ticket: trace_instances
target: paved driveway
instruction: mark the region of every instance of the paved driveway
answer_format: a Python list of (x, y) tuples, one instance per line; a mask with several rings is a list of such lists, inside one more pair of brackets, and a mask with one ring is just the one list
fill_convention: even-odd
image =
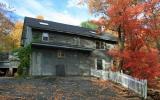
[(133, 97), (129, 98), (122, 95), (123, 91), (115, 87), (115, 84), (111, 83), (111, 82), (99, 80), (95, 78), (85, 77), (56, 77), (58, 78), (52, 77), (38, 77), (34, 78), (21, 79), (9, 78), (0, 78), (0, 100), (139, 100), (139, 98), (137, 97)]

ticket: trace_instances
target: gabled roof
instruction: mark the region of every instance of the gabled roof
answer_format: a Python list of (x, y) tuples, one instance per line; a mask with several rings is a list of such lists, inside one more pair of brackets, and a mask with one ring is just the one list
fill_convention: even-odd
[(34, 28), (44, 30), (54, 31), (61, 32), (69, 34), (78, 35), (92, 38), (99, 39), (114, 43), (117, 43), (117, 38), (113, 36), (106, 34), (108, 33), (101, 35), (97, 35), (95, 30), (92, 30), (90, 29), (77, 26), (69, 25), (55, 22), (44, 20), (37, 19), (28, 17), (25, 17), (24, 24), (27, 26), (31, 26), (29, 27)]

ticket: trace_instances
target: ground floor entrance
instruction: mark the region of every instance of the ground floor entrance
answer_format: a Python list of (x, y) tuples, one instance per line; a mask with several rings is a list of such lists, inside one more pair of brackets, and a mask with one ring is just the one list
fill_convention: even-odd
[(56, 76), (65, 76), (65, 66), (62, 64), (58, 65), (56, 65)]

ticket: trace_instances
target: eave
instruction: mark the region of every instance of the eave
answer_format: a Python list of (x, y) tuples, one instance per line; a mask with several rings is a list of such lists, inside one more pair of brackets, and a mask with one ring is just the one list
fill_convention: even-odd
[(43, 42), (38, 43), (36, 42), (32, 42), (32, 47), (36, 47), (47, 48), (51, 48), (62, 49), (75, 50), (82, 51), (86, 51), (90, 52), (94, 50), (95, 49), (89, 48), (81, 47), (73, 45), (67, 45), (59, 44), (55, 44), (51, 43), (53, 44), (43, 43), (45, 42), (41, 43)]

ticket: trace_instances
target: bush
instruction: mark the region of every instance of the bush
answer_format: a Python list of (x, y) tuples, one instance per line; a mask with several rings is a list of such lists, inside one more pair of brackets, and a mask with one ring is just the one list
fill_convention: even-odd
[(28, 71), (30, 64), (30, 59), (31, 49), (31, 45), (27, 45), (29, 46), (19, 48), (19, 49), (13, 51), (13, 52), (17, 52), (18, 53), (18, 57), (20, 60), (20, 65), (18, 66), (18, 70), (17, 71), (19, 76), (24, 76), (28, 75)]

